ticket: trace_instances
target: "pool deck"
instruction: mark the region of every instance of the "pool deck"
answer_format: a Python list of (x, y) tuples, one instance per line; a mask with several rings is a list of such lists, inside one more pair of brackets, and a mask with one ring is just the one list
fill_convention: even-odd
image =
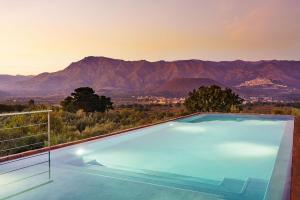
[(291, 200), (299, 200), (300, 198), (300, 117), (296, 117), (295, 119), (294, 134), (293, 153), (293, 157), (292, 176), (292, 183), (291, 196)]

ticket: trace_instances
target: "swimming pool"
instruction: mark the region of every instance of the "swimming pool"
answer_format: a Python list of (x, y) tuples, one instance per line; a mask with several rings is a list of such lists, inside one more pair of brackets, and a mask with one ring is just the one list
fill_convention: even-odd
[[(48, 154), (14, 162), (10, 162), (0, 165), (0, 199), (69, 199), (138, 200), (145, 199), (158, 200), (162, 199), (169, 200), (223, 199), (234, 200), (240, 199), (247, 200), (272, 199), (272, 200), (288, 198), (289, 188), (293, 126), (293, 118), (289, 116), (271, 116), (216, 114), (204, 114), (181, 119), (96, 140), (51, 151), (51, 158), (50, 173), (48, 162), (43, 163), (48, 158)], [(3, 173), (20, 168), (29, 164), (33, 166), (7, 174)]]

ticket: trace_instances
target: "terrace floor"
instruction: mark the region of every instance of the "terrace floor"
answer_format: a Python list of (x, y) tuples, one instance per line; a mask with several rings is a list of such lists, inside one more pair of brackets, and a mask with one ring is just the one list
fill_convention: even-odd
[(298, 118), (295, 118), (294, 137), (293, 154), (293, 160), (292, 179), (292, 196), (291, 200), (299, 200), (300, 198), (300, 117), (296, 117)]

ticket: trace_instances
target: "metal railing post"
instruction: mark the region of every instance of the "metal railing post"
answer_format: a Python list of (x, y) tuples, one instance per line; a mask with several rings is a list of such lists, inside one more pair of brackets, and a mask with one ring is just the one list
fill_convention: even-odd
[[(4, 132), (3, 139), (1, 135), (0, 146), (0, 179), (7, 177), (7, 181), (3, 182), (1, 180), (0, 188), (7, 187), (15, 187), (14, 184), (25, 180), (32, 179), (42, 175), (46, 182), (42, 179), (41, 179), (44, 183), (36, 183), (32, 180), (32, 184), (28, 184), (28, 188), (25, 188), (20, 192), (16, 194), (8, 195), (4, 199), (10, 198), (19, 194), (52, 182), (51, 177), (51, 120), (51, 110), (41, 110), (39, 111), (34, 111), (11, 113), (0, 113), (0, 121), (8, 122), (10, 117), (25, 115), (29, 117), (29, 121), (24, 118), (24, 124), (13, 123), (11, 126), (4, 124), (0, 128), (0, 134)], [(36, 114), (43, 114), (40, 119), (35, 124), (35, 120), (31, 120), (31, 116)], [(38, 150), (38, 148), (46, 148), (41, 151), (36, 151), (36, 153), (23, 154), (23, 152)], [(32, 167), (37, 167), (29, 171), (22, 172), (22, 171)], [(22, 133), (21, 135), (17, 133)], [(46, 146), (46, 141), (48, 142)]]

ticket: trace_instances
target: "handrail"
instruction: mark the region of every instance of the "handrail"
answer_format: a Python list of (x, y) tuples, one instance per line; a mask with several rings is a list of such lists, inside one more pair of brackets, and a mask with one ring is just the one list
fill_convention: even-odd
[(27, 165), (27, 166), (15, 169), (1, 173), (0, 172), (0, 176), (3, 175), (18, 171), (24, 169), (34, 166), (40, 165), (46, 163), (48, 163), (50, 161), (48, 160), (40, 162), (30, 165)]
[[(44, 171), (34, 174), (33, 175), (18, 179), (14, 181), (10, 182), (0, 185), (0, 187), (6, 186), (14, 183), (20, 182), (24, 180), (38, 176), (44, 174), (49, 173), (49, 170), (45, 170), (47, 171)], [(7, 198), (3, 198), (5, 199), (9, 199), (9, 197), (5, 197)]]
[(46, 125), (49, 123), (47, 122), (43, 122), (45, 123), (29, 124), (31, 125), (22, 126), (18, 126), (6, 128), (1, 128), (0, 131), (10, 130), (17, 129), (26, 128), (38, 126)]
[(31, 158), (38, 157), (39, 156), (46, 155), (47, 154), (48, 156), (48, 152), (43, 152), (45, 153), (36, 154), (29, 156), (16, 159), (8, 161), (2, 162), (0, 162), (0, 166), (3, 165), (8, 165), (8, 164), (24, 160)]
[[(50, 114), (53, 110), (41, 110), (37, 111), (20, 112), (10, 113), (0, 113), (0, 118), (3, 117), (9, 117), (19, 115), (24, 115), (37, 114), (42, 113), (47, 114), (47, 122), (44, 122), (35, 124), (31, 124), (13, 127), (3, 128), (0, 129), (1, 131), (5, 131), (23, 128), (26, 128), (36, 126), (42, 126), (46, 125), (46, 130), (41, 132), (34, 133), (30, 133), (30, 135), (26, 135), (13, 138), (8, 138), (1, 141), (0, 142), (0, 143), (13, 141), (17, 140), (21, 140), (26, 138), (42, 136), (43, 135), (47, 135), (48, 151), (47, 153), (43, 153), (32, 156), (25, 157), (20, 159), (13, 160), (6, 162), (0, 163), (1, 166), (6, 165), (14, 162), (44, 155), (48, 155), (48, 159), (45, 161), (40, 162), (19, 167), (19, 168), (4, 172), (0, 173), (0, 176), (3, 175), (11, 173), (41, 164), (48, 163), (47, 167), (48, 165), (49, 180), (51, 179), (50, 158), (50, 126)], [(7, 152), (12, 150), (21, 149), (27, 147), (32, 147), (36, 146), (38, 149), (38, 145), (45, 144), (45, 141), (41, 141), (36, 143), (24, 144), (19, 146), (15, 146), (5, 149), (0, 149), (0, 152)], [(1, 155), (0, 158), (2, 158)]]
[(47, 132), (43, 132), (41, 133), (35, 134), (21, 137), (9, 139), (1, 140), (0, 143), (8, 142), (12, 141), (19, 140), (27, 138), (35, 137), (45, 135), (47, 134)]
[(20, 115), (31, 114), (46, 113), (52, 112), (52, 110), (38, 110), (40, 111), (35, 111), (21, 112), (7, 113), (0, 113), (0, 117), (5, 116), (9, 116)]
[(1, 148), (0, 152), (12, 151), (11, 150), (19, 149), (27, 147), (36, 146), (37, 145), (44, 144), (44, 142), (36, 142), (38, 143), (27, 144), (29, 145), (24, 145), (17, 147), (16, 147), (5, 149), (2, 150)]

